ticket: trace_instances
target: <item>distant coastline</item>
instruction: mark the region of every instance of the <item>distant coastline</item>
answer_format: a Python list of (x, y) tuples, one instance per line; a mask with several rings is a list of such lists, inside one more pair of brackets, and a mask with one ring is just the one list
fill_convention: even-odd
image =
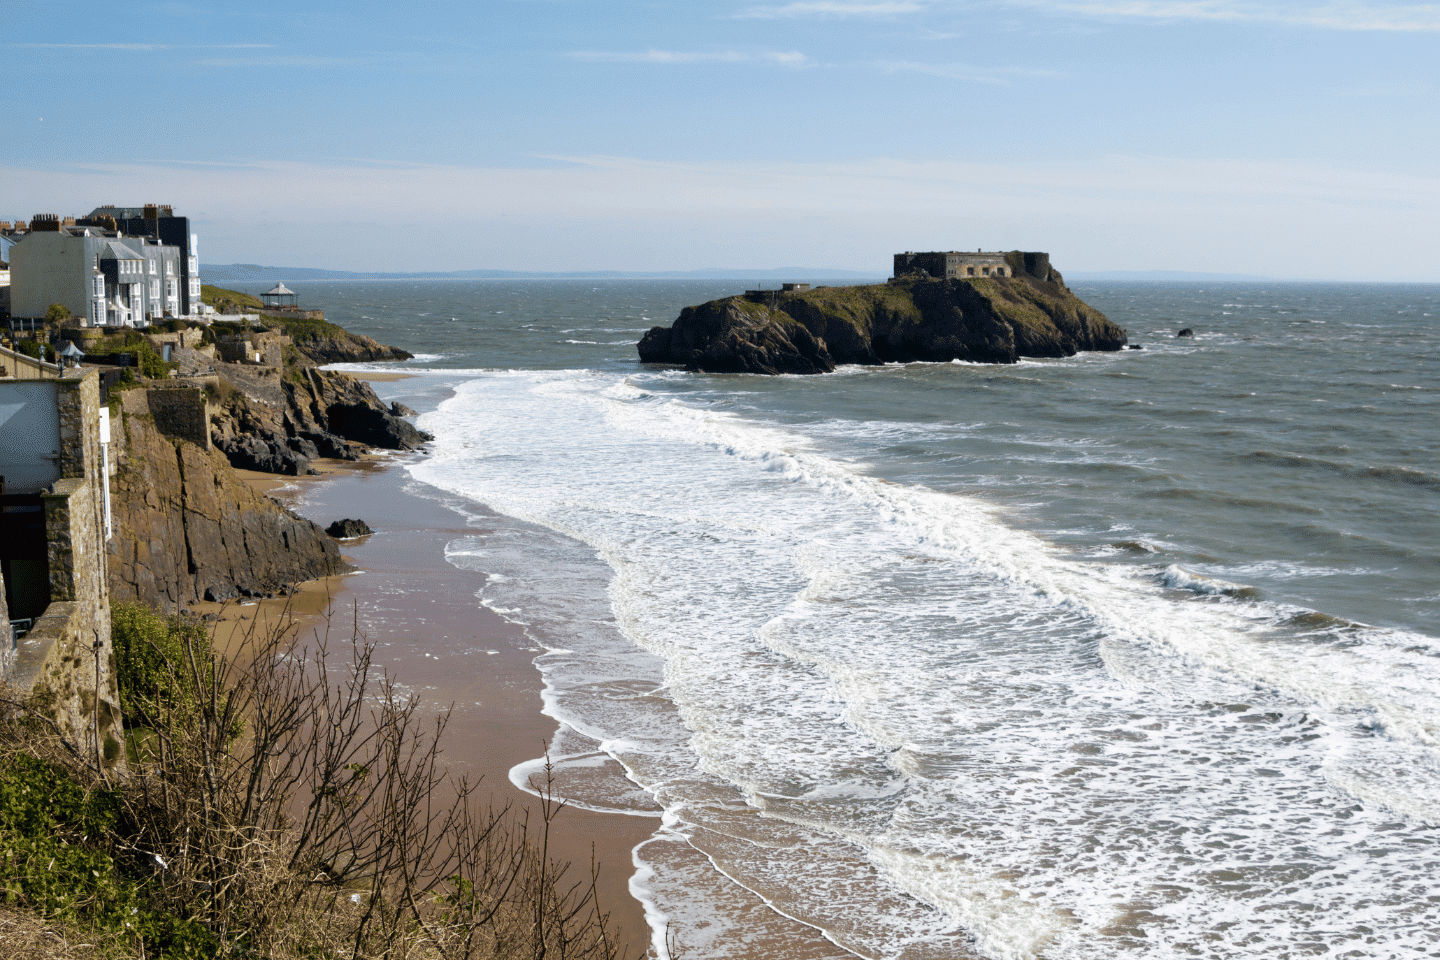
[(883, 281), (887, 275), (883, 269), (870, 272), (826, 268), (790, 267), (748, 270), (721, 268), (711, 268), (688, 271), (589, 271), (543, 272), (492, 270), (414, 272), (368, 272), (244, 264), (206, 264), (203, 269), (206, 282), (274, 282), (277, 278), (288, 281), (323, 280), (383, 281), (389, 280), (452, 279), (722, 279), (783, 281), (800, 280), (834, 280)]
[[(888, 274), (883, 269), (870, 272), (827, 268), (795, 267), (753, 269), (710, 268), (687, 271), (559, 271), (553, 272), (486, 270), (415, 272), (373, 272), (249, 264), (203, 264), (202, 271), (207, 283), (264, 283), (307, 281), (357, 281), (372, 282), (430, 280), (563, 280), (645, 280), (742, 280), (760, 283), (845, 281), (858, 283), (883, 282)], [(1166, 270), (1113, 270), (1109, 271), (1066, 271), (1069, 282), (1180, 283), (1258, 283), (1427, 284), (1427, 281), (1386, 281), (1291, 278), (1232, 273)]]

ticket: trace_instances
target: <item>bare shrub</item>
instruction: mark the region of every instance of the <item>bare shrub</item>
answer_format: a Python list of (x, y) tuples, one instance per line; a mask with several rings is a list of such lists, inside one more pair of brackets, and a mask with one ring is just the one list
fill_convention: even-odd
[[(302, 642), (289, 618), (273, 629), (252, 628), (240, 656), (220, 656), (189, 632), (179, 653), (158, 651), (176, 695), (147, 706), (147, 727), (134, 730), (131, 774), (118, 788), (123, 815), (110, 846), (133, 874), (148, 875), (145, 884), (155, 908), (202, 922), (219, 941), (221, 955), (378, 958), (614, 960), (620, 953), (597, 899), (596, 871), (578, 877), (548, 854), (551, 824), (564, 805), (552, 795), (547, 772), (536, 813), (481, 803), (473, 782), (447, 773), (440, 749), (449, 713), (431, 718), (372, 662), (373, 647), (357, 634), (333, 643), (327, 629)], [(72, 768), (100, 782), (72, 753)]]

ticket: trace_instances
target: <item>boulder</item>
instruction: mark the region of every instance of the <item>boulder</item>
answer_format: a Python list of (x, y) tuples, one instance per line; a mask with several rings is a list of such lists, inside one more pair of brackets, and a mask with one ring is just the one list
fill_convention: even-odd
[(326, 529), (326, 534), (335, 539), (353, 539), (369, 535), (374, 532), (364, 521), (357, 519), (342, 519), (332, 522)]

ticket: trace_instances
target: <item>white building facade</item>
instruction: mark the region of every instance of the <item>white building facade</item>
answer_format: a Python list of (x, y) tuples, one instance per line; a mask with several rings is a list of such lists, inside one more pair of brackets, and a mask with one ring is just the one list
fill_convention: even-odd
[(52, 304), (62, 304), (87, 327), (143, 327), (169, 317), (184, 316), (182, 253), (177, 247), (140, 237), (130, 237), (97, 227), (56, 223), (54, 228), (33, 229), (17, 241), (11, 251), (11, 316), (19, 318), (44, 317)]

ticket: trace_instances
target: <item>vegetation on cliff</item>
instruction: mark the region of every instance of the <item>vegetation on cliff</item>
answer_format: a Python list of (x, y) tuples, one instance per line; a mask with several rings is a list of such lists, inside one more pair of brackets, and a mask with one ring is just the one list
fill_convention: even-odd
[(1043, 277), (1025, 272), (1025, 258), (1012, 254), (1015, 277), (933, 279), (915, 274), (883, 284), (770, 293), (754, 298), (735, 296), (684, 309), (671, 328), (653, 327), (638, 344), (641, 361), (678, 364), (705, 372), (824, 373), (842, 364), (959, 360), (990, 363), (1013, 363), (1022, 357), (1066, 357), (1082, 350), (1120, 350), (1126, 342), (1126, 332), (1070, 292), (1056, 272), (1047, 268)]
[(276, 330), (291, 336), (297, 348), (314, 363), (386, 361), (410, 359), (413, 355), (399, 348), (382, 344), (368, 336), (350, 332), (337, 325), (321, 319), (282, 315), (271, 312), (259, 298), (240, 292), (209, 285), (202, 285), (202, 302), (215, 308), (218, 313), (260, 313), (263, 318), (260, 324), (261, 328)]
[(237, 658), (219, 655), (193, 623), (128, 607), (116, 622), (116, 646), (137, 661), (119, 670), (124, 703), (146, 707), (127, 719), (130, 774), (109, 778), (20, 704), (9, 701), (0, 716), (0, 903), (27, 909), (97, 945), (100, 956), (162, 958), (422, 957), (462, 960), (613, 960), (620, 952), (595, 896), (594, 873), (576, 878), (546, 853), (549, 828), (562, 805), (552, 801), (545, 782), (534, 818), (480, 803), (474, 784), (447, 774), (440, 746), (446, 717), (433, 720), (372, 663), (370, 644), (353, 636), (335, 656), (323, 634), (301, 643), (290, 624), (250, 636)]

